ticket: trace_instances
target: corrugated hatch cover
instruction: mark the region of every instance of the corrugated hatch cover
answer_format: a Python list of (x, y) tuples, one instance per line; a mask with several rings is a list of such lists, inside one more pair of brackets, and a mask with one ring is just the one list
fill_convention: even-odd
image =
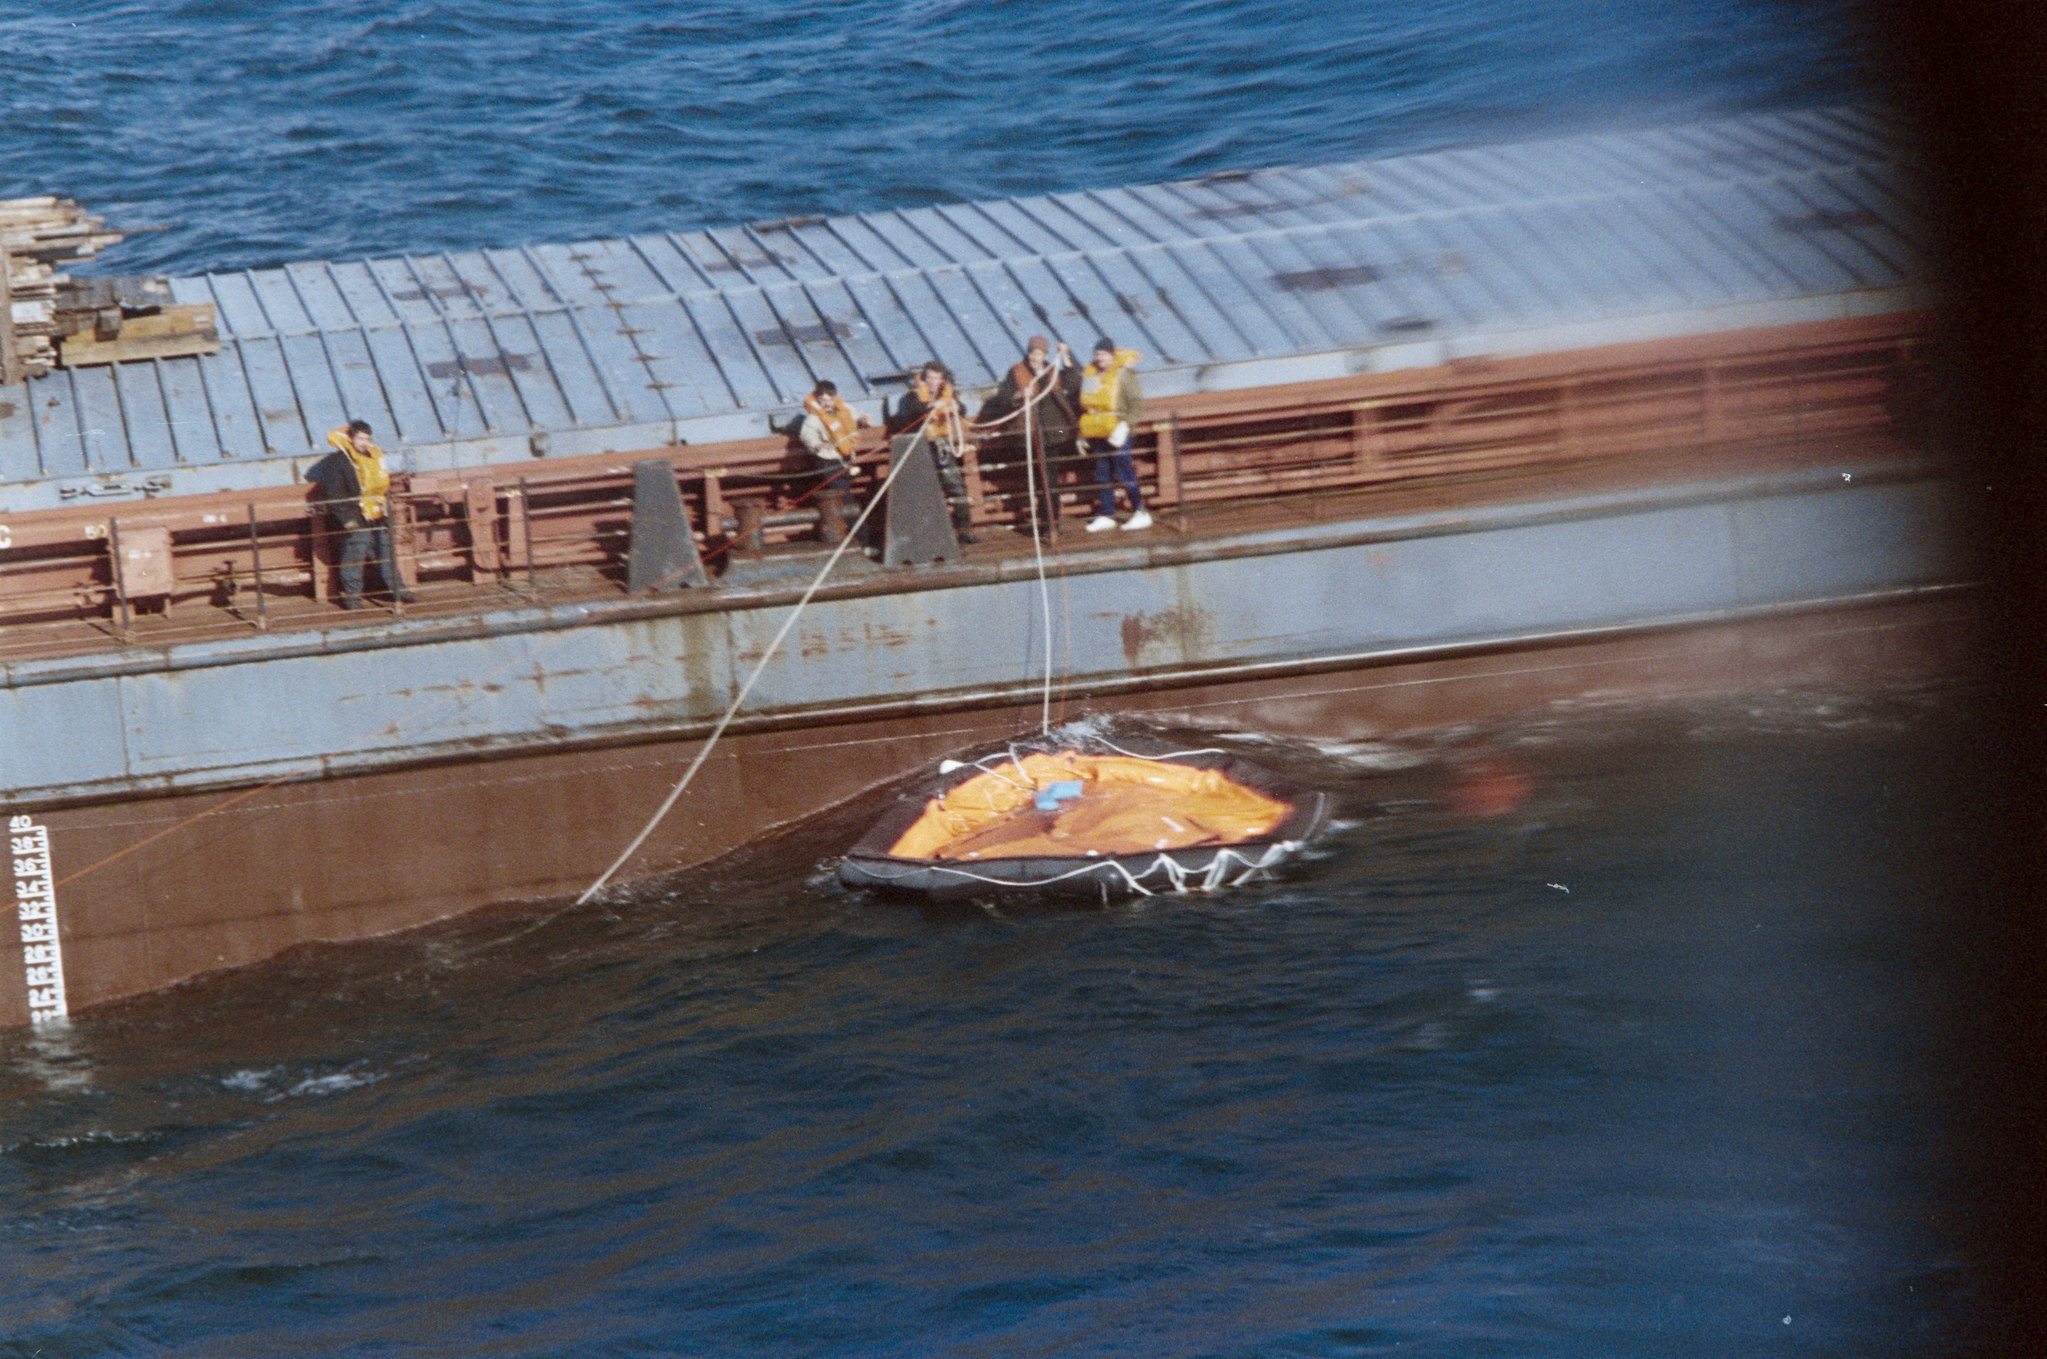
[(992, 383), (1037, 331), (1083, 346), (1101, 332), (1144, 352), (1150, 392), (1232, 388), (1700, 331), (1896, 310), (1911, 304), (1913, 225), (1887, 119), (1868, 109), (1764, 113), (1697, 125), (1211, 176), (1200, 180), (600, 241), (273, 268), (174, 280), (176, 300), (218, 304), (221, 353), (61, 372), (0, 392), (0, 509), (28, 509), (74, 497), (240, 488), (290, 481), (344, 414), (370, 420), (415, 470), (762, 435), (824, 377), (871, 409), (894, 388), (876, 380), (937, 354), (971, 386)]

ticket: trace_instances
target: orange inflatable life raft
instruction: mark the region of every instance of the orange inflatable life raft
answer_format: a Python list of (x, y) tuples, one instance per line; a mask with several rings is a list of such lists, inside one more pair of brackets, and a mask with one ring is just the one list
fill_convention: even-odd
[(1293, 789), (1263, 769), (1221, 751), (1175, 752), (1169, 759), (1116, 749), (1109, 754), (1069, 748), (1006, 753), (944, 768), (949, 771), (915, 788), (842, 859), (838, 875), (843, 883), (902, 894), (962, 896), (1021, 892), (1095, 896), (1217, 889), (1263, 878), (1300, 848), (1325, 821), (1325, 797)]

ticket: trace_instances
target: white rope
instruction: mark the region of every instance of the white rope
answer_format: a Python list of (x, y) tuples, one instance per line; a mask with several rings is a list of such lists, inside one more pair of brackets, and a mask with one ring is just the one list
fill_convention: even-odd
[(1034, 558), (1039, 587), (1044, 644), (1043, 680), (1041, 700), (1041, 734), (1049, 734), (1053, 675), (1052, 640), (1052, 615), (1040, 524), (1037, 491), (1034, 407), (1049, 396), (1056, 385), (1060, 365), (1049, 357), (1044, 371), (1034, 375), (1023, 393), (1019, 408), (991, 421), (975, 421), (964, 424), (956, 406), (945, 411), (946, 436), (952, 440), (955, 449), (962, 447), (967, 426), (978, 436), (1020, 418), (1024, 421), (1024, 452)]
[[(1147, 879), (1160, 877), (1159, 890), (1184, 895), (1192, 891), (1211, 892), (1243, 885), (1266, 875), (1270, 869), (1301, 848), (1302, 841), (1283, 841), (1267, 844), (1255, 859), (1228, 847), (1218, 847), (1206, 865), (1188, 866), (1161, 852), (1150, 864), (1134, 872), (1116, 857), (1088, 862), (1048, 878), (1025, 881), (992, 877), (948, 864), (934, 863), (892, 875), (865, 863), (860, 870), (884, 882), (896, 883), (916, 872), (934, 872), (969, 881), (1002, 888), (1040, 888), (1086, 876), (1100, 876), (1108, 869), (1132, 892), (1147, 897), (1159, 894), (1144, 884)], [(1233, 864), (1241, 869), (1232, 877)]]
[[(1052, 615), (1040, 527), (1037, 479), (1037, 452), (1034, 441), (1033, 410), (1042, 394), (1030, 394), (1023, 405), (1024, 427), (1024, 456), (1027, 474), (1027, 497), (1029, 501), (1031, 532), (1041, 605), (1044, 658), (1041, 703), (1041, 734), (1049, 734), (1050, 727), (1053, 661), (1052, 648)], [(1048, 362), (1046, 375), (1056, 374), (1057, 368)], [(1034, 377), (1032, 387), (1036, 387), (1038, 378)]]
[(1124, 748), (1098, 734), (1090, 733), (1089, 739), (1118, 753), (1132, 758), (1148, 760), (1168, 760), (1202, 755), (1230, 753), (1220, 748), (1201, 748), (1150, 755), (1140, 754)]
[(895, 459), (887, 477), (877, 489), (788, 616), (688, 768), (661, 805), (627, 847), (575, 902), (579, 906), (589, 901), (640, 848), (690, 784), (803, 611), (848, 548), (858, 540), (859, 532), (925, 437), (921, 431), (902, 457)]

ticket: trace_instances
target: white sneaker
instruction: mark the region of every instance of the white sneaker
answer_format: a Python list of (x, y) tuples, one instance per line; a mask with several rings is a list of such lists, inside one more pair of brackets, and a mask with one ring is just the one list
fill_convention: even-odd
[(1140, 509), (1121, 525), (1122, 530), (1129, 531), (1148, 529), (1152, 524), (1153, 520), (1147, 511)]
[(1105, 515), (1097, 515), (1085, 524), (1085, 531), (1092, 533), (1117, 528), (1117, 523), (1112, 517)]

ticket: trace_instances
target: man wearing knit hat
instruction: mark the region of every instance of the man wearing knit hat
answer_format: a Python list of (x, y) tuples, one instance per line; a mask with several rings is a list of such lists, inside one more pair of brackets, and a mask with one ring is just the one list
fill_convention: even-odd
[(1079, 414), (1080, 376), (1067, 345), (1034, 335), (1028, 340), (1025, 357), (1006, 373), (977, 416), (978, 422), (987, 423), (1013, 416), (1003, 428), (1005, 439), (1014, 441), (1015, 450), (1022, 453), (1027, 417), (1017, 413), (1027, 400), (1031, 402), (1028, 423), (1033, 446), (1030, 451), (1041, 499), (1041, 512), (1048, 524), (1057, 514), (1056, 484), (1061, 464), (1076, 453), (1076, 424)]

